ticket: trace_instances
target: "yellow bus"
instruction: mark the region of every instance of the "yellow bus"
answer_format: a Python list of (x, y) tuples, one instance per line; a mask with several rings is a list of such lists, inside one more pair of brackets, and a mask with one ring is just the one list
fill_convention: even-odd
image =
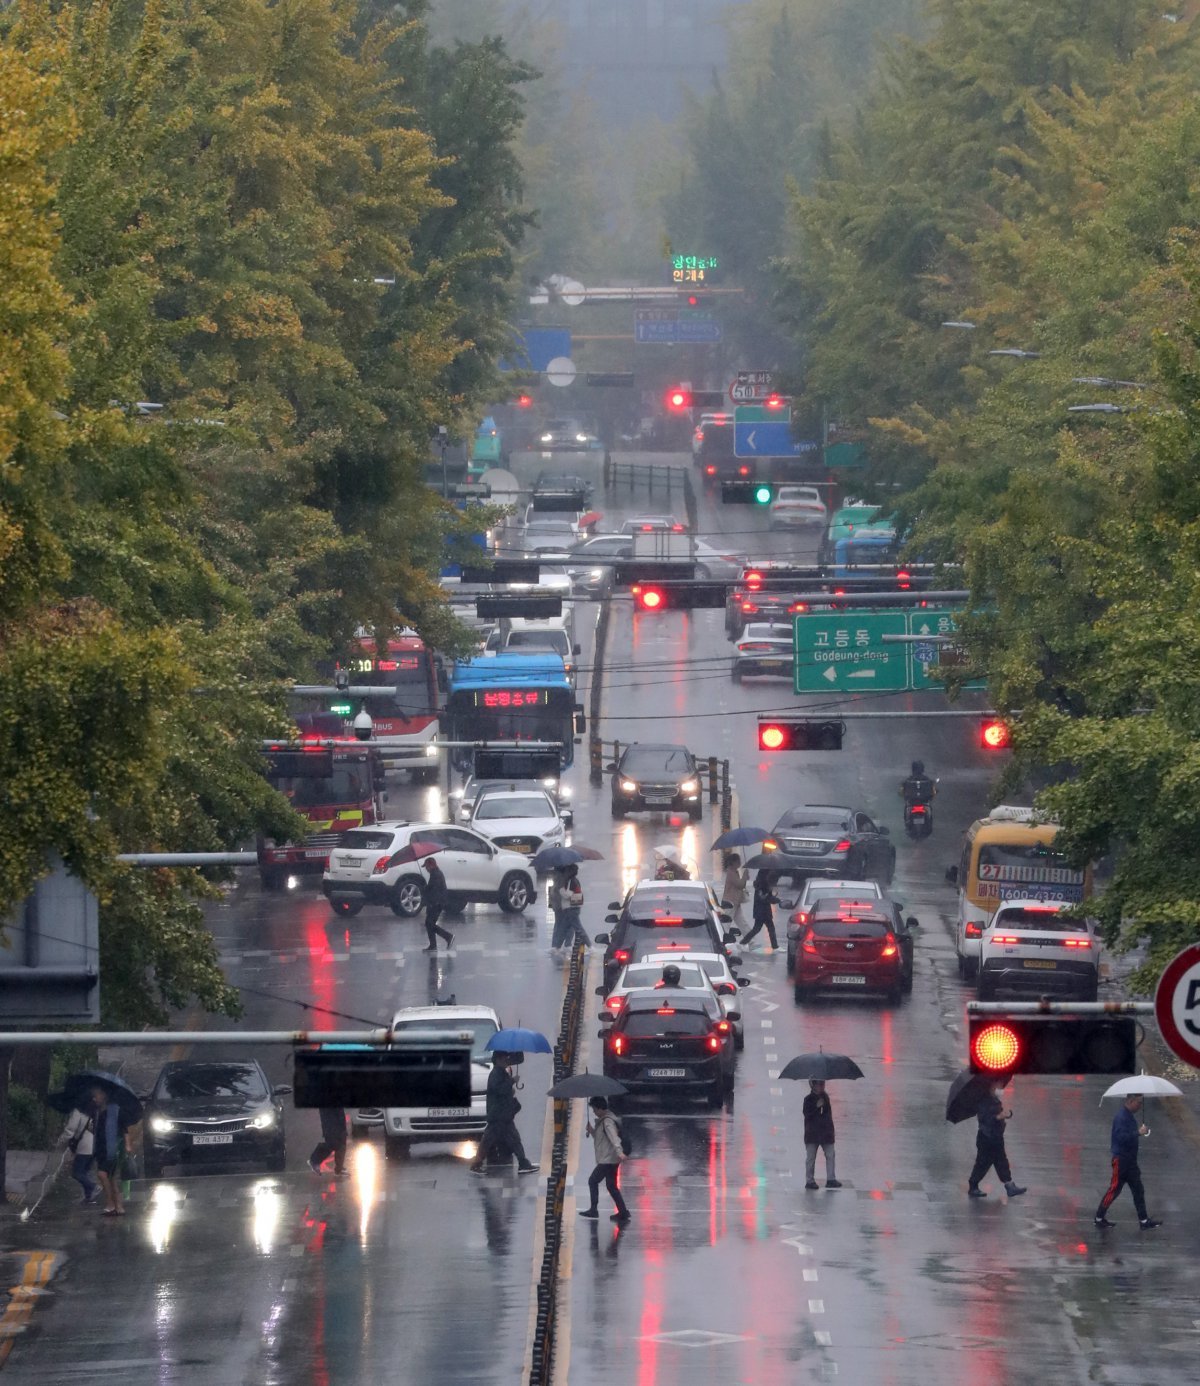
[(999, 805), (966, 830), (960, 862), (948, 870), (947, 879), (958, 886), (958, 912), (956, 944), (960, 977), (972, 980), (978, 973), (983, 932), (996, 908), (1007, 899), (1034, 899), (1075, 903), (1091, 895), (1091, 869), (1076, 870), (1052, 847), (1059, 829), (1057, 824), (1038, 819), (1032, 808)]

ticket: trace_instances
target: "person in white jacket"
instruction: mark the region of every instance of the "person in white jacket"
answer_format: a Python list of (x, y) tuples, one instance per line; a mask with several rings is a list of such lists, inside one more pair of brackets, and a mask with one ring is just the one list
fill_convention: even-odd
[(622, 1224), (630, 1220), (631, 1216), (618, 1184), (618, 1172), (623, 1156), (619, 1121), (609, 1109), (605, 1098), (597, 1096), (590, 1099), (593, 1120), (586, 1126), (586, 1134), (593, 1136), (596, 1164), (588, 1179), (591, 1203), (589, 1208), (580, 1211), (581, 1216), (590, 1220), (599, 1219), (598, 1203), (599, 1187), (604, 1182), (617, 1210), (611, 1219)]
[(81, 1202), (86, 1205), (94, 1203), (99, 1190), (92, 1176), (93, 1156), (93, 1120), (91, 1115), (77, 1108), (69, 1114), (58, 1144), (68, 1147), (73, 1153), (71, 1177), (79, 1183), (82, 1191)]

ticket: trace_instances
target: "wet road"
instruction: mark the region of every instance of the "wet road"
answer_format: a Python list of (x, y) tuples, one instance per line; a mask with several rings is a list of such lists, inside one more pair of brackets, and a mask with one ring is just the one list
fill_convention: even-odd
[[(687, 740), (696, 753), (731, 759), (742, 821), (768, 825), (793, 802), (851, 802), (890, 826), (900, 849), (895, 893), (921, 921), (913, 997), (894, 1010), (864, 1000), (794, 1009), (781, 953), (746, 951), (745, 1035), (734, 1102), (720, 1113), (647, 1107), (627, 1119), (638, 1151), (621, 1178), (635, 1218), (625, 1230), (580, 1222), (570, 1201), (560, 1381), (573, 1383), (786, 1383), (837, 1378), (856, 1383), (1013, 1383), (1036, 1374), (1054, 1382), (1171, 1383), (1194, 1379), (1198, 1277), (1190, 1173), (1196, 1153), (1160, 1110), (1142, 1158), (1152, 1209), (1168, 1225), (1143, 1237), (1127, 1202), (1117, 1205), (1118, 1228), (1100, 1237), (1089, 1220), (1106, 1175), (1109, 1105), (1096, 1108), (1102, 1080), (1018, 1080), (1008, 1146), (1026, 1198), (966, 1201), (974, 1130), (943, 1122), (945, 1088), (964, 1054), (963, 1002), (946, 921), (954, 898), (941, 879), (964, 826), (988, 806), (992, 767), (974, 746), (972, 723), (850, 722), (843, 752), (767, 758), (755, 750), (754, 711), (795, 705), (784, 682), (731, 683), (720, 612), (634, 616), (623, 608), (612, 624), (604, 737)], [(129, 1217), (116, 1223), (52, 1198), (25, 1227), (5, 1227), (6, 1284), (16, 1283), (24, 1251), (57, 1255), (53, 1278), (4, 1369), (15, 1381), (54, 1382), (78, 1375), (134, 1383), (516, 1382), (522, 1379), (534, 1266), (538, 1181), (466, 1175), (467, 1147), (416, 1147), (409, 1161), (385, 1162), (378, 1139), (356, 1152), (352, 1177), (341, 1185), (312, 1175), (303, 1163), (317, 1136), (316, 1113), (288, 1112), (289, 1169), (280, 1177), (233, 1169), (138, 1186)], [(480, 906), (466, 912), (452, 957), (424, 958), (421, 926), (369, 909), (345, 926), (310, 887), (269, 897), (247, 880), (210, 917), (251, 1027), (386, 1021), (395, 1007), (446, 997), (494, 1004), (504, 1019), (554, 1031), (563, 987), (543, 905), (517, 921)], [(607, 799), (575, 768), (576, 838), (604, 850), (607, 861), (583, 867), (588, 928), (665, 839), (711, 870), (712, 818), (691, 828), (645, 817), (614, 825)], [(776, 1079), (787, 1057), (819, 1045), (856, 1056), (867, 1078), (833, 1087), (842, 1190), (804, 1191), (800, 1086)], [(917, 845), (904, 840), (896, 785), (915, 755), (942, 777), (935, 834)], [(732, 546), (803, 554), (794, 537), (765, 535), (762, 511), (703, 504), (702, 528)], [(527, 1061), (520, 1126), (533, 1159), (543, 1141), (548, 1060)], [(440, 791), (393, 784), (389, 809), (397, 816), (437, 816)], [(609, 516), (660, 509), (641, 498), (610, 498)], [(158, 1058), (140, 1050), (131, 1061), (135, 1086), (148, 1082)], [(594, 1023), (586, 1023), (583, 1062), (600, 1066)], [(273, 1081), (288, 1081), (281, 1054), (261, 1055)], [(581, 1183), (592, 1162), (587, 1148), (577, 1152)], [(539, 463), (520, 457), (514, 469), (527, 478)], [(937, 707), (899, 695), (885, 705)]]

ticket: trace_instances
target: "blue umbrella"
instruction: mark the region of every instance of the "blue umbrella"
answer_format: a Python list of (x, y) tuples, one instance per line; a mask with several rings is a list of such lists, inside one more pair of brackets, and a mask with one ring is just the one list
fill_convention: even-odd
[(713, 842), (713, 851), (747, 845), (763, 841), (770, 835), (767, 829), (749, 826), (740, 826), (723, 833)]
[(488, 1051), (548, 1053), (553, 1053), (549, 1040), (541, 1033), (530, 1029), (519, 1027), (510, 1027), (498, 1031), (490, 1037), (485, 1046)]
[(590, 848), (556, 845), (542, 849), (533, 856), (530, 863), (536, 871), (543, 872), (590, 860), (603, 860), (602, 854)]

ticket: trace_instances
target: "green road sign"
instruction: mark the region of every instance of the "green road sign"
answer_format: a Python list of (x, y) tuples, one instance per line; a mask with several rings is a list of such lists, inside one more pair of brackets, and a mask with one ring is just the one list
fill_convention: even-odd
[[(937, 675), (940, 661), (944, 667), (953, 661), (955, 647), (940, 645), (932, 642), (927, 644), (918, 642), (909, 646), (911, 661), (911, 676), (910, 687), (915, 691), (943, 687), (942, 681)], [(909, 633), (914, 636), (927, 635), (945, 636), (954, 634), (956, 627), (956, 618), (962, 613), (958, 610), (938, 609), (911, 610), (908, 615)], [(962, 686), (966, 689), (981, 689), (986, 687), (986, 680), (972, 680)]]
[(908, 647), (904, 644), (883, 644), (882, 635), (908, 635), (907, 613), (868, 610), (802, 615), (794, 617), (795, 685), (796, 693), (903, 691), (910, 687)]
[(743, 404), (735, 406), (734, 413), (735, 423), (791, 422), (791, 412), (790, 405), (776, 408), (769, 408), (764, 404)]

